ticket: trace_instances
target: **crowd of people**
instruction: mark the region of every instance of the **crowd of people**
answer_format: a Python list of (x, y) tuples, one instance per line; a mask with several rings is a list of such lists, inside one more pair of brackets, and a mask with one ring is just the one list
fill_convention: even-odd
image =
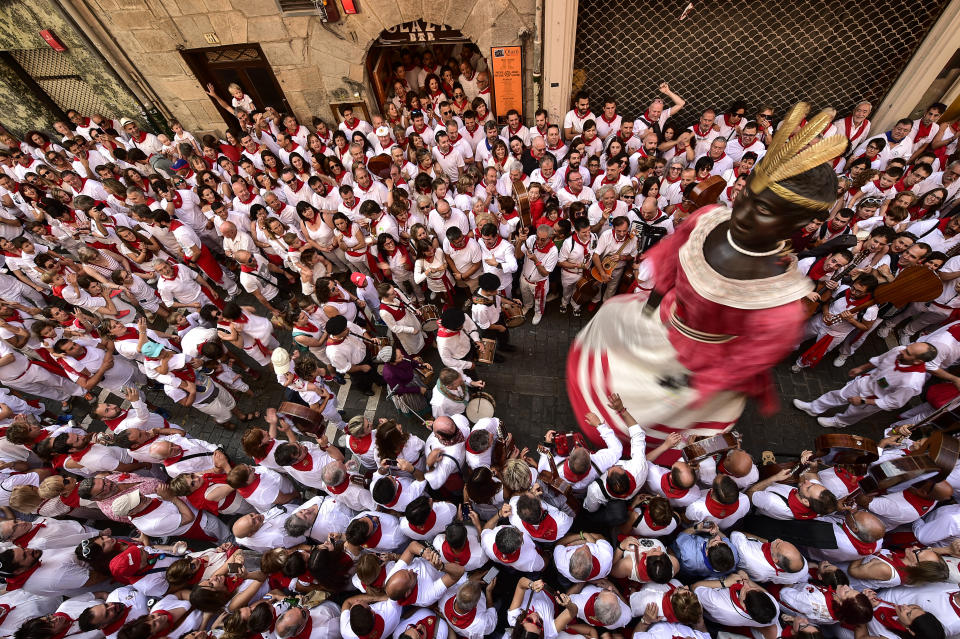
[[(0, 636), (18, 639), (386, 639), (613, 637), (641, 639), (727, 637), (943, 638), (960, 636), (960, 471), (946, 467), (935, 479), (885, 494), (863, 494), (858, 483), (867, 469), (832, 465), (804, 450), (799, 471), (777, 469), (735, 445), (696, 461), (678, 454), (689, 442), (676, 432), (654, 445), (615, 393), (596, 399), (630, 428), (624, 438), (592, 412), (585, 418), (605, 444), (595, 451), (576, 432), (548, 431), (536, 449), (518, 446), (508, 421), (466, 410), (484, 391), (476, 370), (513, 353), (509, 327), (519, 315), (537, 326), (553, 301), (557, 313), (588, 314), (615, 295), (649, 296), (655, 274), (643, 256), (703, 204), (697, 186), (716, 175), (726, 181), (718, 203), (735, 203), (777, 129), (774, 109), (735, 101), (721, 112), (707, 108), (691, 128), (677, 123), (685, 101), (667, 85), (635, 120), (618, 113), (617, 101), (579, 94), (561, 123), (544, 112), (493, 114), (485, 62), (476, 50), (466, 49), (440, 62), (431, 51), (405, 51), (393, 67), (393, 99), (368, 123), (347, 107), (336, 127), (317, 117), (308, 126), (231, 86), (228, 98), (209, 92), (240, 124), (223, 137), (193, 135), (174, 121), (171, 136), (144, 131), (136, 121), (70, 112), (52, 131), (0, 136), (0, 458)], [(941, 126), (942, 103), (883, 132), (872, 130), (865, 101), (822, 133), (846, 135), (849, 148), (832, 161), (839, 179), (835, 205), (791, 238), (801, 269), (817, 286), (793, 371), (814, 368), (832, 350), (839, 368), (867, 341), (895, 335), (900, 345), (852, 369), (846, 387), (794, 405), (830, 429), (845, 428), (879, 411), (898, 411), (928, 390), (877, 443), (877, 465), (911, 455), (926, 444), (914, 425), (959, 395), (960, 322), (960, 217), (953, 214), (960, 182), (956, 123)], [(935, 270), (944, 292), (931, 303), (869, 305), (875, 288), (915, 264)], [(170, 413), (146, 400), (150, 389), (241, 435), (248, 464), (170, 420)], [(395, 420), (343, 414), (337, 395), (346, 383), (364, 395), (383, 389), (403, 417)], [(236, 403), (261, 378), (308, 415), (276, 406), (244, 413)], [(82, 406), (92, 419), (71, 419)]]

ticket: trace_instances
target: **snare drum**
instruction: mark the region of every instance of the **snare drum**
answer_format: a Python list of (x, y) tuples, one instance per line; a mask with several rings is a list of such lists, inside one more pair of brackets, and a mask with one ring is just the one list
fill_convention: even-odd
[(495, 399), (489, 394), (483, 391), (471, 394), (471, 398), (467, 404), (465, 411), (465, 415), (470, 422), (474, 423), (483, 418), (493, 417), (495, 412), (496, 404)]
[(504, 303), (501, 307), (502, 312), (505, 318), (505, 325), (510, 328), (518, 327), (525, 322), (525, 316), (520, 305), (508, 303)]
[(439, 315), (437, 307), (432, 304), (425, 304), (418, 309), (418, 313), (422, 328), (422, 330), (432, 332), (438, 330), (438, 323)]
[(478, 353), (477, 362), (485, 364), (492, 364), (494, 361), (497, 341), (493, 339), (483, 338), (476, 345)]

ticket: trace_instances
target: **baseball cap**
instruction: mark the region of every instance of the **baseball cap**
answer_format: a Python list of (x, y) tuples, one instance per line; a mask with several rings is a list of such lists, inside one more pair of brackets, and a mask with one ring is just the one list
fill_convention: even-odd
[(158, 357), (163, 350), (163, 346), (160, 344), (152, 341), (148, 341), (143, 344), (140, 350), (143, 355), (150, 358), (154, 358)]
[(172, 163), (171, 168), (175, 170), (183, 169), (188, 167), (188, 163), (181, 158)]
[(357, 287), (364, 288), (366, 285), (366, 277), (363, 273), (355, 272), (351, 276), (351, 280)]
[(129, 545), (127, 549), (115, 556), (109, 563), (109, 570), (111, 575), (118, 581), (129, 584), (133, 582), (140, 572), (142, 559), (142, 553), (139, 547), (135, 545)]
[(136, 489), (119, 496), (114, 499), (111, 505), (114, 514), (121, 517), (127, 516), (130, 512), (140, 504), (142, 497), (140, 491)]
[(280, 376), (285, 375), (289, 370), (290, 356), (287, 350), (281, 347), (274, 349), (274, 350), (271, 356), (271, 362), (277, 375)]

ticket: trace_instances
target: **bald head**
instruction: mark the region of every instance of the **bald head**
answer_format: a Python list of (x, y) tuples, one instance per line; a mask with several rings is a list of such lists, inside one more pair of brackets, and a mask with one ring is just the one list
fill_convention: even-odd
[(733, 477), (741, 478), (749, 474), (753, 466), (753, 461), (750, 455), (746, 452), (740, 449), (736, 449), (728, 452), (722, 463), (725, 473)]
[(245, 263), (251, 259), (252, 255), (249, 251), (243, 250), (239, 250), (234, 253), (234, 259), (238, 262)]
[(450, 417), (446, 416), (442, 416), (435, 420), (433, 426), (433, 430), (435, 433), (444, 437), (449, 437), (455, 434), (457, 429), (456, 425)]
[(396, 572), (388, 579), (384, 587), (386, 595), (391, 599), (396, 601), (400, 601), (407, 597), (417, 583), (417, 576), (410, 570), (404, 569)]
[(237, 228), (234, 223), (228, 221), (221, 224), (219, 228), (223, 236), (229, 239), (235, 239), (237, 232)]
[(877, 516), (872, 513), (864, 511), (858, 511), (852, 514), (853, 525), (849, 526), (860, 540), (869, 543), (875, 542), (883, 538), (886, 531), (884, 524)]

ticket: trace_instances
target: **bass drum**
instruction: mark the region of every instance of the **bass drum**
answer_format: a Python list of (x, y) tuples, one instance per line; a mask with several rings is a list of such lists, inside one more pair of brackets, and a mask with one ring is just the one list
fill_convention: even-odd
[(465, 410), (465, 415), (471, 423), (475, 423), (481, 419), (493, 417), (496, 409), (496, 403), (493, 397), (488, 393), (482, 391), (471, 395)]

